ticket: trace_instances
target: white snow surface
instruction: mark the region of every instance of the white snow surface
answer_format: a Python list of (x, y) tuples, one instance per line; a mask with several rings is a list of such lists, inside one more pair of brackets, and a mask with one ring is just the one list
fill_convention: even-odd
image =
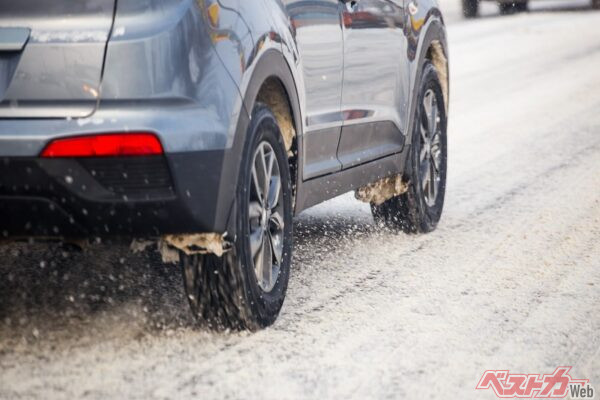
[(308, 211), (296, 219), (293, 270), (286, 302), (276, 325), (259, 333), (212, 333), (196, 326), (189, 316), (177, 267), (161, 266), (157, 257), (132, 255), (126, 246), (95, 245), (81, 253), (53, 245), (0, 245), (0, 398), (239, 399), (494, 399), (493, 393), (474, 390), (485, 369), (508, 369), (516, 373), (551, 373), (558, 366), (571, 365), (573, 378), (586, 378), (600, 391), (600, 13), (582, 7), (565, 11), (555, 4), (550, 11), (537, 4), (528, 14), (498, 17), (489, 3), (482, 19), (467, 22), (457, 17), (457, 3), (443, 2), (448, 11), (451, 78), (449, 141), (449, 177), (445, 211), (437, 232), (422, 236), (387, 233), (375, 227), (368, 207), (347, 194)]

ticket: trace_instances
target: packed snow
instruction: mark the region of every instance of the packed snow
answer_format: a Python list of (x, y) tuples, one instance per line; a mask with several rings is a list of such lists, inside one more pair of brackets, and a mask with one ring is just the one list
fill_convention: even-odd
[(161, 264), (158, 253), (133, 254), (127, 245), (94, 244), (79, 252), (73, 245), (0, 244), (0, 398), (238, 399), (363, 398), (494, 399), (494, 393), (474, 390), (485, 370), (500, 369), (529, 374), (551, 373), (557, 366), (573, 366), (572, 377), (588, 379), (600, 391), (600, 164), (600, 12), (587, 9), (587, 2), (535, 3), (530, 13), (499, 17), (494, 4), (484, 4), (482, 19), (462, 21), (458, 1), (447, 0), (450, 66), (449, 177), (445, 212), (438, 230), (429, 235), (415, 236), (385, 232), (374, 225), (368, 206), (348, 194), (307, 211), (295, 220), (295, 255), (288, 295), (280, 317), (273, 327), (257, 333), (214, 333), (196, 326), (187, 309), (178, 267)]

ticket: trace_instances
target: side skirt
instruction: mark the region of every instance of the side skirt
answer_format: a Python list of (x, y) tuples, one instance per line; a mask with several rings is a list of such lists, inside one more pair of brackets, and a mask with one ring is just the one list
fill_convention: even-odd
[(403, 173), (405, 162), (410, 146), (406, 146), (402, 152), (337, 172), (302, 182), (299, 186), (297, 192), (295, 215), (309, 208), (320, 203), (361, 187), (378, 180), (396, 174)]

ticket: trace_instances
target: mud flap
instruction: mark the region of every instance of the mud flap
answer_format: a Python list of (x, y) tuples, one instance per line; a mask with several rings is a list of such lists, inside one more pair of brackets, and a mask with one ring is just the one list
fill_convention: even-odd
[(359, 200), (376, 205), (380, 205), (392, 198), (406, 193), (408, 189), (408, 183), (405, 183), (401, 175), (395, 175), (395, 176), (384, 178), (378, 181), (356, 190), (355, 197)]

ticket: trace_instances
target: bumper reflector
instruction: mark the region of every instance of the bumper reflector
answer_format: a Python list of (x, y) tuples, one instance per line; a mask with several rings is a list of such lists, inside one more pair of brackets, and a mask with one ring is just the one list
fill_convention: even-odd
[(74, 137), (55, 140), (49, 143), (43, 151), (40, 157), (49, 158), (90, 157), (136, 156), (160, 155), (164, 152), (161, 143), (155, 135), (150, 133), (125, 133), (123, 134), (104, 134)]

